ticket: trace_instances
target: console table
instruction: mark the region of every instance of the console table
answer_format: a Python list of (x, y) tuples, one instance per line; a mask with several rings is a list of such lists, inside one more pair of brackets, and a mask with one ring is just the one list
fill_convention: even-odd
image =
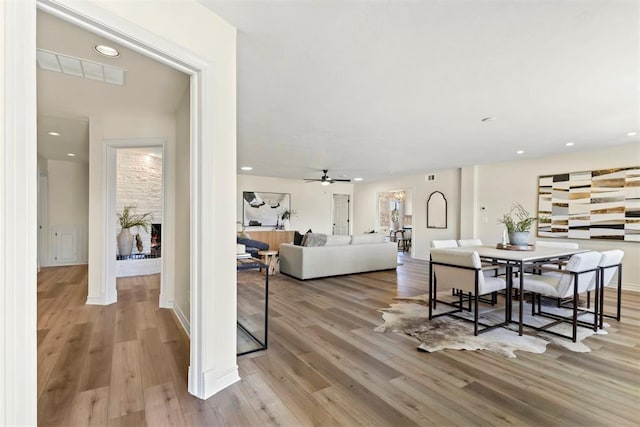
[(249, 228), (245, 231), (250, 237), (251, 239), (263, 242), (269, 244), (269, 250), (274, 251), (279, 251), (279, 247), (281, 243), (292, 243), (294, 238), (294, 231), (276, 230), (258, 230), (254, 231)]
[[(268, 302), (269, 280), (269, 274), (264, 275), (265, 280), (264, 307), (264, 339), (261, 340), (239, 321), (237, 321), (238, 328), (259, 345), (257, 348), (236, 353), (239, 356), (267, 349), (268, 345)], [(252, 270), (258, 270), (267, 269), (268, 265), (264, 264), (261, 260), (253, 258), (237, 259), (237, 272)]]

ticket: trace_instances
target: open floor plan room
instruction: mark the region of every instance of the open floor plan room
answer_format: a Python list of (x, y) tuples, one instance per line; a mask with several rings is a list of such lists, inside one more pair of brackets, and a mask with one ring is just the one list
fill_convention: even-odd
[[(623, 290), (621, 322), (609, 319), (608, 334), (585, 338), (591, 353), (575, 353), (550, 343), (542, 355), (518, 351), (515, 360), (487, 351), (444, 350), (431, 353), (416, 350), (417, 340), (397, 333), (373, 331), (384, 322), (379, 309), (386, 308), (398, 297), (411, 297), (427, 293), (427, 263), (401, 254), (397, 270), (300, 281), (281, 274), (270, 276), (269, 349), (237, 358), (242, 380), (203, 402), (186, 392), (190, 344), (169, 310), (158, 309), (159, 277), (155, 275), (118, 279), (118, 303), (108, 306), (86, 306), (87, 266), (43, 268), (38, 277), (38, 425), (92, 425), (281, 426), (324, 425), (330, 426), (377, 425), (401, 426), (422, 425), (617, 425), (635, 425), (640, 416), (640, 367), (638, 360), (640, 341), (640, 294)], [(263, 275), (256, 270), (253, 278), (238, 284), (239, 301), (262, 298)], [(610, 310), (616, 300), (613, 290), (606, 290), (605, 303)]]

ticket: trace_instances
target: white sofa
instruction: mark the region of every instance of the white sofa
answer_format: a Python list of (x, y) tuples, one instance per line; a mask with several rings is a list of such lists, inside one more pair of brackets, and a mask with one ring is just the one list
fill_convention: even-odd
[(384, 234), (372, 233), (367, 234), (348, 236), (326, 236), (326, 244), (322, 246), (298, 246), (286, 243), (280, 244), (280, 272), (302, 280), (315, 278), (349, 274), (380, 270), (393, 269), (397, 268), (397, 244), (393, 242), (386, 242)]

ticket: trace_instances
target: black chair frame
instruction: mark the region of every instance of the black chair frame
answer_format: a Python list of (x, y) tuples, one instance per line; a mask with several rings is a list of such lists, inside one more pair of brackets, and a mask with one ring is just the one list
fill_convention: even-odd
[[(570, 338), (573, 342), (577, 342), (577, 326), (587, 327), (597, 331), (598, 325), (598, 312), (597, 305), (593, 311), (584, 310), (578, 308), (578, 298), (579, 278), (581, 274), (592, 272), (596, 272), (596, 278), (595, 295), (596, 301), (599, 301), (600, 281), (599, 267), (596, 268), (577, 272), (561, 270), (560, 274), (571, 274), (573, 277), (573, 291), (572, 312), (571, 317), (566, 316), (562, 316), (552, 313), (542, 311), (541, 294), (529, 291), (532, 295), (532, 316), (538, 315), (555, 321), (542, 326), (537, 326), (526, 324), (524, 326), (540, 331), (565, 338)], [(572, 326), (572, 336), (570, 337), (565, 335), (548, 329), (560, 323), (570, 323)], [(578, 320), (578, 315), (592, 313), (594, 317), (593, 324)]]
[[(448, 315), (474, 324), (474, 334), (475, 336), (493, 329), (507, 325), (509, 323), (508, 316), (508, 304), (505, 304), (505, 321), (501, 323), (490, 325), (479, 321), (478, 303), (481, 302), (478, 294), (479, 280), (479, 274), (482, 274), (483, 269), (437, 262), (430, 260), (429, 275), (429, 320), (438, 317)], [(469, 294), (469, 311), (471, 311), (471, 304), (473, 300), (473, 313), (474, 319), (471, 320), (465, 317), (456, 315), (464, 310), (463, 303), (465, 294), (461, 291), (457, 294), (459, 298), (457, 302), (451, 302), (437, 299), (436, 284), (437, 283), (434, 270), (432, 265), (440, 265), (455, 268), (470, 270), (475, 271), (474, 280), (474, 291), (473, 295)], [(456, 308), (455, 310), (437, 314), (432, 314), (437, 302)], [(483, 326), (483, 329), (478, 329), (478, 326)]]

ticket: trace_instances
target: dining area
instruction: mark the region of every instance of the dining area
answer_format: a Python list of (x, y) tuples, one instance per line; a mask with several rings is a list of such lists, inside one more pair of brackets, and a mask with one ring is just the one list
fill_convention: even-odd
[[(521, 336), (529, 330), (540, 331), (576, 342), (581, 327), (597, 332), (605, 326), (604, 318), (620, 319), (623, 250), (609, 249), (599, 251), (587, 250), (573, 243), (538, 241), (533, 244), (519, 245), (500, 244), (485, 245), (478, 239), (460, 240), (432, 240), (430, 246), (428, 289), (429, 319), (447, 316), (471, 322), (475, 336), (497, 328), (506, 328)], [(604, 292), (606, 288), (614, 288), (616, 297), (615, 310), (605, 311)], [(501, 315), (488, 321), (484, 313), (488, 309)]]

